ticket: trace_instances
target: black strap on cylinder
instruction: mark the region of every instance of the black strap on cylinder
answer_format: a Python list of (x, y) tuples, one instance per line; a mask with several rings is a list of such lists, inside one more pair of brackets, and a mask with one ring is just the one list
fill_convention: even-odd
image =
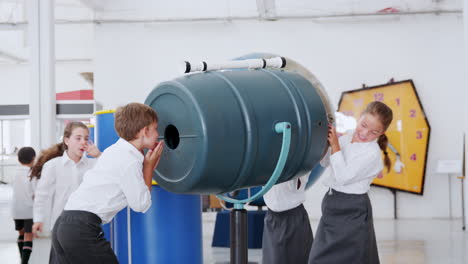
[(185, 61), (185, 64), (186, 68), (184, 73), (189, 73), (191, 69), (191, 66), (189, 62), (187, 61)]
[(286, 59), (283, 57), (281, 57), (282, 63), (281, 68), (284, 68), (286, 65)]

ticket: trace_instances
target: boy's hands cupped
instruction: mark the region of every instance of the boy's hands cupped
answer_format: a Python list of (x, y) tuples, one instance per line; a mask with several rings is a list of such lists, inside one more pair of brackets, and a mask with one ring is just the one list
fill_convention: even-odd
[(147, 163), (150, 168), (156, 169), (157, 165), (158, 166), (162, 153), (164, 145), (164, 141), (159, 141), (154, 149), (149, 149), (145, 156), (145, 163)]

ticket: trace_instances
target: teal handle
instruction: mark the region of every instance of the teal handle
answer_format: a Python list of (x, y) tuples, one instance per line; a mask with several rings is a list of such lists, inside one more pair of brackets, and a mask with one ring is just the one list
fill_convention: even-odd
[(400, 155), (393, 145), (392, 146), (391, 142), (388, 142), (388, 146), (392, 151), (392, 153), (393, 151), (395, 155), (399, 156)]
[(285, 166), (289, 152), (290, 147), (291, 135), (291, 124), (287, 122), (281, 122), (276, 124), (275, 125), (275, 132), (279, 134), (281, 133), (283, 134), (282, 141), (282, 145), (278, 161), (274, 171), (272, 175), (266, 185), (262, 187), (262, 189), (253, 196), (242, 200), (233, 199), (224, 195), (216, 195), (218, 198), (230, 203), (233, 203), (235, 209), (243, 209), (245, 204), (255, 200), (263, 195), (271, 189), (275, 185)]

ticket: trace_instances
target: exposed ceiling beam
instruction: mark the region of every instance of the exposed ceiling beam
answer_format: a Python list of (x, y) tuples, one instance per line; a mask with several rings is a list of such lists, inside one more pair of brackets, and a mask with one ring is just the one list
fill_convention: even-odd
[(270, 20), (275, 20), (277, 15), (276, 12), (276, 7), (275, 0), (256, 0), (257, 8), (257, 10), (261, 19)]
[(11, 61), (17, 63), (23, 63), (27, 61), (26, 59), (20, 57), (15, 55), (8, 52), (7, 52), (0, 50), (0, 57)]
[[(244, 17), (217, 17), (195, 18), (185, 17), (187, 18), (170, 18), (166, 19), (162, 18), (146, 19), (96, 19), (74, 20), (56, 20), (54, 24), (58, 25), (89, 24), (114, 24), (137, 23), (156, 23), (185, 22), (195, 22), (218, 21), (227, 21), (250, 20), (258, 20), (260, 17), (252, 16), (248, 16)], [(422, 15), (460, 14), (464, 11), (460, 9), (454, 9), (452, 10), (432, 10), (412, 11), (369, 13), (343, 13), (319, 15), (305, 15), (275, 16), (273, 20), (283, 20), (326, 19), (356, 17), (368, 17), (399, 16)], [(27, 21), (20, 21), (18, 22), (0, 22), (0, 31), (5, 30), (24, 30), (28, 23)]]
[[(18, 64), (25, 65), (29, 63), (29, 59), (23, 59), (15, 56), (7, 55), (5, 56), (0, 50), (0, 64), (4, 65), (5, 64)], [(65, 64), (88, 63), (92, 63), (94, 59), (90, 58), (65, 58), (61, 59), (56, 59), (54, 63), (62, 65)]]

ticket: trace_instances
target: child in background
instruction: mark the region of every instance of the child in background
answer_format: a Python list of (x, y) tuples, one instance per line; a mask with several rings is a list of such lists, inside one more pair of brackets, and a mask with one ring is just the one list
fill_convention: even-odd
[[(108, 242), (103, 235), (101, 224), (110, 222), (117, 213), (127, 206), (138, 212), (146, 212), (151, 206), (152, 175), (159, 162), (163, 147), (163, 142), (158, 142), (157, 115), (151, 107), (138, 103), (131, 103), (123, 107), (118, 108), (115, 114), (115, 129), (120, 138), (117, 142), (105, 150), (97, 162), (96, 166), (87, 172), (82, 183), (70, 197), (63, 212), (55, 223), (52, 234), (52, 246), (54, 253), (54, 258), (50, 263), (119, 263)], [(144, 149), (149, 149), (145, 156)]]
[[(321, 161), (322, 166), (331, 166), (331, 176), (325, 179), (324, 183), (329, 189), (322, 200), (322, 214), (316, 234), (316, 238), (312, 245), (309, 257), (309, 264), (345, 263), (378, 264), (379, 260), (373, 222), (372, 207), (367, 193), (373, 180), (382, 170), (384, 164), (389, 171), (391, 165), (386, 151), (388, 140), (385, 133), (393, 119), (392, 110), (382, 102), (372, 102), (366, 108), (358, 121), (356, 129), (338, 139), (334, 127), (330, 125), (328, 139), (330, 146), (330, 150), (326, 157)], [(382, 152), (384, 156), (384, 163), (382, 161)]]
[(31, 168), (34, 164), (36, 153), (32, 147), (23, 147), (18, 152), (18, 160), (23, 167), (18, 168), (13, 184), (12, 216), (13, 216), (15, 224), (15, 229), (20, 233), (17, 241), (21, 259), (21, 263), (24, 264), (28, 263), (32, 251), (33, 241), (32, 227), (33, 223), (33, 207), (34, 191), (36, 183), (36, 180), (30, 177)]

